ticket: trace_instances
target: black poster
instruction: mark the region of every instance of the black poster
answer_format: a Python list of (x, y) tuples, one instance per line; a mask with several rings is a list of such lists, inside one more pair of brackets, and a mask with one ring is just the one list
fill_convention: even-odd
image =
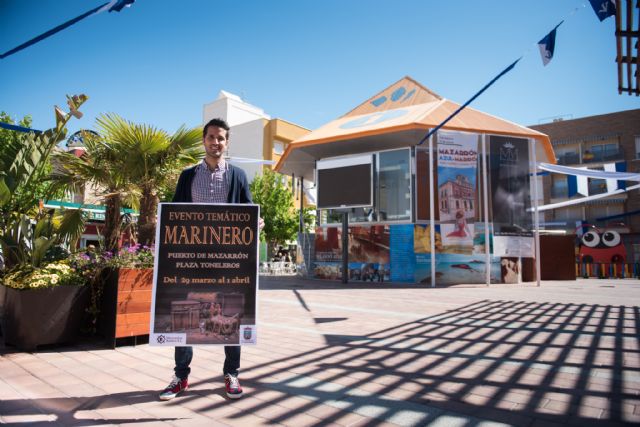
[(258, 251), (259, 241), (258, 230), (259, 206), (250, 204), (218, 204), (160, 203), (158, 211), (158, 224), (156, 232), (156, 252), (150, 334), (150, 345), (177, 346), (204, 344), (231, 345), (256, 344), (256, 315), (258, 280)]
[(527, 139), (498, 136), (490, 136), (490, 167), (491, 191), (494, 235), (519, 236), (532, 235), (532, 213), (527, 211), (531, 207), (530, 186), (529, 148)]

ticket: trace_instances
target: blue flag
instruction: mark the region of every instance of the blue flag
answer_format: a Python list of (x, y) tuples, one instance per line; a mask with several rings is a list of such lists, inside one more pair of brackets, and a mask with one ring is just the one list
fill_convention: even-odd
[(562, 20), (557, 26), (542, 39), (538, 43), (543, 64), (545, 66), (550, 62), (553, 57), (555, 48), (556, 30), (563, 22)]
[(592, 7), (597, 16), (601, 22), (605, 19), (616, 14), (616, 4), (615, 0), (589, 0)]
[(136, 1), (134, 0), (112, 0), (107, 4), (105, 4), (101, 10), (98, 11), (101, 12), (105, 10), (108, 10), (108, 12), (119, 12), (125, 7), (129, 7)]

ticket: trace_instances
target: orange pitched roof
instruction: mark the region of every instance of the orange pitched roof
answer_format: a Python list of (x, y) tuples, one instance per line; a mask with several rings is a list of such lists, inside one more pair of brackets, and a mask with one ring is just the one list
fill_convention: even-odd
[(349, 112), (341, 117), (351, 117), (376, 112), (438, 101), (442, 99), (441, 97), (408, 76), (405, 77), (370, 98)]

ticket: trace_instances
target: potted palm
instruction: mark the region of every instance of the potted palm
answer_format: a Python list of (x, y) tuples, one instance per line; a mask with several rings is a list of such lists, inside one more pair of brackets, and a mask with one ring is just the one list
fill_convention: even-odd
[[(5, 341), (25, 350), (33, 350), (39, 345), (49, 344), (70, 340), (80, 327), (79, 320), (84, 312), (88, 296), (82, 278), (68, 265), (66, 247), (72, 247), (84, 228), (84, 218), (80, 210), (57, 212), (43, 209), (39, 202), (40, 196), (44, 197), (52, 191), (47, 181), (51, 168), (49, 160), (51, 153), (66, 134), (65, 126), (72, 116), (56, 107), (56, 127), (40, 133), (24, 133), (3, 139), (0, 149), (0, 241), (4, 265), (0, 273), (0, 287), (2, 306), (2, 330)], [(79, 115), (78, 108), (88, 99), (84, 95), (68, 97), (68, 103), (73, 115)]]

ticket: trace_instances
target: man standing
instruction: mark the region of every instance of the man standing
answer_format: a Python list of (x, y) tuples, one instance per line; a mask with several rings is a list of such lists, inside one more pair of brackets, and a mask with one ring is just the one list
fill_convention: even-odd
[[(202, 162), (195, 166), (186, 169), (181, 173), (172, 202), (201, 203), (252, 203), (248, 180), (243, 170), (225, 162), (223, 155), (227, 148), (229, 140), (229, 126), (224, 120), (216, 118), (208, 122), (203, 129), (203, 143), (205, 151), (205, 156)], [(186, 347), (175, 347), (175, 374), (173, 380), (159, 395), (161, 400), (170, 400), (188, 388), (188, 378), (193, 352), (192, 346)], [(226, 393), (229, 398), (236, 399), (242, 396), (243, 391), (238, 380), (238, 372), (240, 365), (241, 346), (224, 346), (225, 358), (223, 369)], [(264, 221), (260, 217), (259, 222), (259, 228), (264, 227)]]

